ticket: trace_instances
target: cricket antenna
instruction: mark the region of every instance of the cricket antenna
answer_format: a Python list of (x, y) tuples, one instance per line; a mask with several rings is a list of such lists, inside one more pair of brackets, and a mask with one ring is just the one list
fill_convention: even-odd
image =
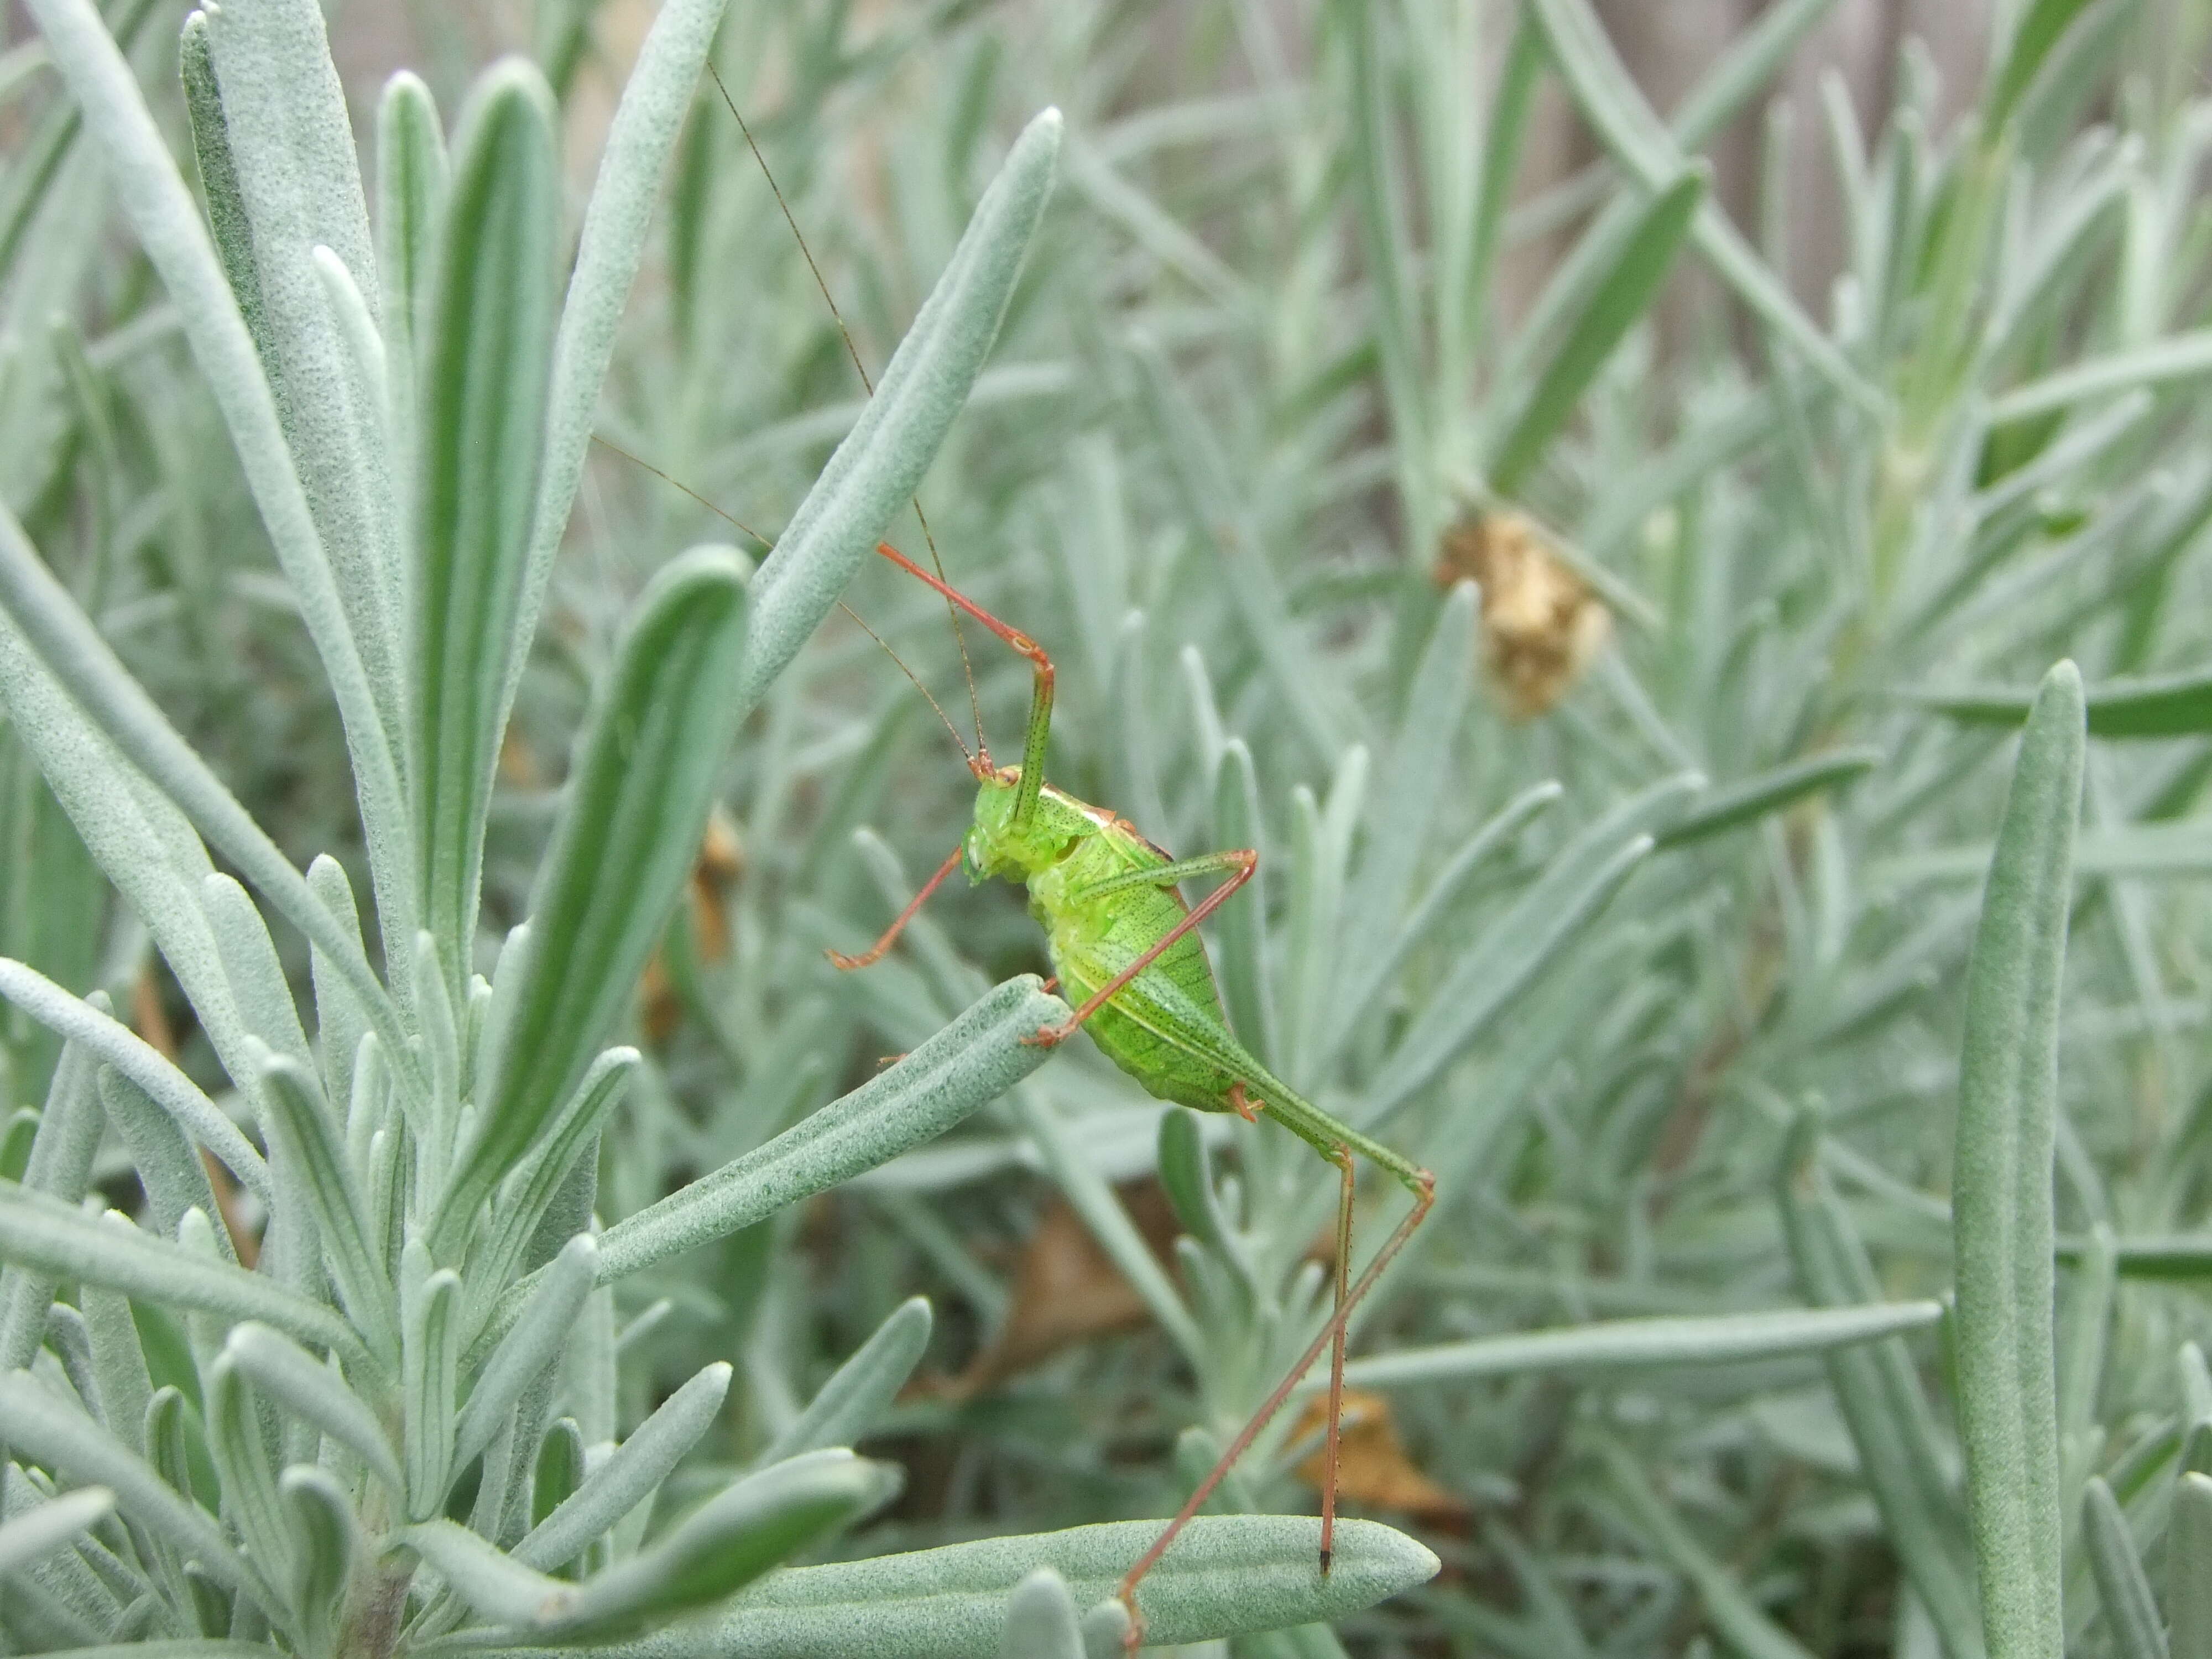
[[(592, 441), (672, 487), (759, 544), (763, 552), (773, 550), (773, 541), (664, 470), (594, 431)], [(977, 759), (934, 696), (903, 659), (842, 598), (837, 606), (890, 658), (929, 705), (962, 753), (971, 772), (976, 769)]]
[[(838, 329), (849, 357), (863, 385), (872, 398), (874, 386), (849, 330), (762, 151), (710, 56), (704, 64), (724, 103), (740, 130), (792, 233)], [(957, 607), (947, 599), (947, 611), (959, 652), (977, 738), (975, 757), (988, 769), (989, 757), (981, 719), (979, 696)], [(941, 558), (917, 495), (911, 501), (930, 553), (933, 567), (940, 581), (947, 580)]]

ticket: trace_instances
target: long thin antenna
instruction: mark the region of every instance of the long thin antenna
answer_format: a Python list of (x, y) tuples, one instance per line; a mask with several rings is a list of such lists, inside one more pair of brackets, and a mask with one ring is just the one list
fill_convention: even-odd
[[(838, 328), (848, 356), (866, 392), (872, 397), (875, 388), (850, 331), (763, 153), (710, 57), (705, 66), (762, 171)], [(988, 765), (988, 752), (981, 720), (980, 699), (957, 610), (948, 599), (947, 611), (957, 644), (977, 736), (977, 752)], [(941, 581), (947, 580), (938, 548), (917, 495), (911, 499), (936, 574)]]
[[(775, 544), (771, 539), (660, 468), (594, 431), (592, 441), (664, 482), (721, 519), (760, 545), (763, 551), (772, 550)], [(894, 648), (847, 602), (840, 599), (837, 606), (888, 655), (925, 699), (960, 750), (973, 772), (976, 759), (955, 726), (927, 688)]]

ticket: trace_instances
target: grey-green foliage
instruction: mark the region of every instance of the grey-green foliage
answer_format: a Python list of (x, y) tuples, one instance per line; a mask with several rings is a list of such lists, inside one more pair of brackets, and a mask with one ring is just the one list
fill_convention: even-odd
[[(64, 1043), (22, 1049), (52, 1079), (0, 1190), (0, 1394), (6, 1638), (13, 1651), (225, 1637), (313, 1656), (631, 1638), (688, 1622), (883, 1507), (896, 1471), (850, 1454), (920, 1356), (912, 1313), (895, 1322), (755, 1470), (725, 1476), (678, 1521), (662, 1488), (714, 1425), (732, 1366), (709, 1363), (640, 1424), (618, 1411), (614, 1283), (749, 1224), (957, 1124), (1044, 1060), (1022, 1039), (1065, 1009), (1019, 974), (863, 1088), (604, 1234), (595, 1217), (599, 1140), (638, 1055), (609, 1047), (675, 903), (741, 725), (826, 612), (945, 439), (997, 335), (1050, 191), (1061, 123), (1049, 110), (1016, 138), (865, 411), (766, 565), (711, 547), (669, 561), (612, 635), (534, 889), (501, 948), (478, 939), (483, 854), (495, 769), (643, 234), (721, 8), (689, 0), (663, 9), (616, 113), (563, 302), (556, 100), (530, 63), (495, 64), (469, 91), (451, 152), (422, 83), (397, 80), (379, 110), (382, 191), (373, 223), (319, 10), (289, 1), (192, 15), (180, 61), (204, 218), (131, 66), (88, 0), (53, 0), (35, 13), (70, 122), (47, 149), (90, 149), (193, 357), (333, 695), (356, 793), (370, 906), (329, 858), (301, 870), (106, 637), (102, 595), (58, 575), (15, 512), (0, 509), (0, 659), (12, 733), (143, 931), (122, 939), (126, 977), (158, 951), (210, 1049), (199, 1079), (115, 1018), (79, 947), (29, 927), (0, 994)], [(1362, 1605), (1434, 1571), (1425, 1550), (1378, 1527), (1358, 1535), (1333, 1583), (1311, 1583), (1310, 1540), (1234, 1523), (1210, 1549), (1271, 1567), (1281, 1582), (1256, 1599), (1200, 1546), (1183, 1568), (1198, 1635)], [(992, 1650), (1006, 1597), (980, 1579), (956, 1616), (922, 1606), (908, 1622), (944, 1651)], [(17, 787), (15, 890), (71, 869), (36, 793)], [(136, 1168), (144, 1217), (108, 1208), (93, 1179), (107, 1127)], [(262, 903), (306, 938), (316, 1015), (309, 1034)], [(868, 1607), (872, 1582), (831, 1565), (807, 1582), (812, 1603)], [(1092, 1598), (1142, 1547), (1134, 1530), (1080, 1556)], [(83, 441), (111, 493), (126, 486), (95, 398)], [(1068, 1556), (1042, 1538), (1003, 1540), (992, 1572)], [(24, 190), (56, 188), (46, 151)]]
[[(588, 7), (539, 8), (552, 99), (528, 71), (434, 58), (376, 105), (374, 212), (310, 9), (229, 7), (186, 35), (187, 124), (215, 248), (109, 63), (89, 125), (44, 70), (0, 94), (45, 99), (0, 191), (5, 1142), (0, 1434), (25, 1470), (0, 1522), (47, 1496), (36, 1466), (118, 1495), (0, 1601), (22, 1650), (105, 1639), (453, 1650), (621, 1636), (643, 1654), (1118, 1648), (1101, 1601), (1311, 1334), (1334, 1170), (1266, 1125), (1163, 1115), (1079, 1042), (1044, 1064), (1018, 1041), (1050, 1007), (1034, 924), (1003, 894), (939, 893), (899, 951), (841, 981), (818, 957), (867, 939), (965, 822), (969, 777), (909, 686), (856, 629), (798, 647), (849, 578), (854, 601), (958, 724), (958, 661), (936, 600), (866, 560), (868, 541), (921, 489), (946, 568), (1060, 668), (1053, 781), (1180, 852), (1253, 846), (1258, 878), (1216, 920), (1215, 960), (1237, 1030), (1300, 1088), (1430, 1164), (1440, 1207), (1357, 1322), (1354, 1376), (1432, 1485), (1433, 1559), (1399, 1534), (1348, 1534), (1316, 1595), (1310, 1522), (1207, 1516), (1144, 1587), (1157, 1638), (1329, 1618), (1363, 1651), (2197, 1652), (2211, 1639), (2203, 564), (2212, 478), (2196, 393), (2212, 368), (2191, 8), (2069, 0), (1991, 8), (2011, 29), (1959, 88), (1911, 46), (1863, 131), (1842, 90), (1775, 96), (1791, 51), (1845, 0), (1765, 7), (1671, 111), (1651, 108), (1588, 0), (663, 9), (603, 150), (563, 305), (547, 157), (592, 149)], [(1611, 612), (1613, 637), (1547, 714), (1510, 719), (1480, 629), (1486, 598), (1429, 578), (1455, 520), (1531, 522)], [(1097, 1338), (964, 1397), (1039, 1309), (1009, 1252), (1060, 1199), (1157, 1328)], [(2082, 819), (2069, 878), (2021, 840), (2071, 799), (2046, 717), (2014, 747), (2054, 660), (2083, 666)], [(916, 332), (865, 400), (843, 342), (719, 99), (691, 88), (711, 49), (872, 370)], [(1311, 1508), (1296, 1407), (1221, 1490), (1217, 1510)], [(784, 532), (750, 586), (695, 501), (611, 453), (590, 459), (593, 426), (751, 525)], [(1811, 295), (1783, 276), (1814, 229), (1792, 158), (1833, 174), (1843, 274)], [(1031, 108), (1068, 109), (1067, 186), (1035, 238), (982, 230), (1036, 203)], [(1770, 98), (1754, 208), (1704, 185), (1717, 137)], [(1563, 96), (1601, 155), (1531, 198), (1522, 165)], [(1006, 754), (1027, 677), (970, 629), (980, 703)], [(809, 1539), (833, 1559), (755, 1582), (726, 1613), (635, 1637)], [(82, 81), (88, 14), (41, 0), (57, 61)], [(228, 1260), (217, 1187), (243, 1186), (260, 1264)], [(816, 1454), (884, 1426), (912, 1471)], [(1270, 1656), (1339, 1651), (1313, 1624), (1239, 1638)], [(127, 209), (147, 259), (110, 258), (108, 202)], [(1157, 1173), (1182, 1239), (1164, 1264), (1149, 1201)], [(173, 978), (173, 1066), (143, 1012)]]
[[(1983, 1653), (1985, 1595), (2087, 1652), (2119, 1651), (2098, 1587), (2130, 1583), (2109, 1514), (2088, 1546), (2082, 1495), (2102, 1478), (2156, 1603), (2188, 1430), (2171, 1356), (2202, 1327), (2203, 1118), (2203, 428), (2206, 108), (2185, 70), (2203, 25), (2156, 6), (2009, 7), (1978, 85), (1942, 87), (1915, 46), (1871, 131), (1844, 94), (1784, 100), (1782, 65), (1839, 8), (1824, 0), (1769, 6), (1670, 112), (1650, 107), (1588, 1), (1190, 7), (1172, 52), (1103, 0), (972, 23), (913, 15), (865, 42), (820, 13), (743, 17), (720, 60), (832, 289), (871, 361), (976, 187), (975, 133), (1048, 91), (1071, 112), (1070, 214), (922, 503), (953, 579), (1052, 651), (1060, 666), (1052, 778), (1179, 853), (1255, 845), (1263, 862), (1212, 933), (1231, 1021), (1291, 1081), (1436, 1170), (1439, 1210), (1358, 1322), (1354, 1375), (1383, 1389), (1413, 1462), (1479, 1519), (1446, 1532), (1470, 1572), (1345, 1627), (1346, 1640), (1527, 1654), (1672, 1652), (1698, 1627), (1738, 1651)], [(916, 1535), (1163, 1508), (1193, 1472), (1131, 1464), (1128, 1424), (1227, 1439), (1315, 1327), (1326, 1291), (1306, 1255), (1334, 1200), (1334, 1173), (1269, 1127), (1167, 1119), (1073, 1043), (963, 1145), (909, 1154), (839, 1204), (836, 1236), (766, 1230), (747, 1247), (815, 1275), (760, 1299), (712, 1285), (714, 1328), (762, 1334), (788, 1356), (757, 1433), (771, 1442), (833, 1363), (817, 1327), (862, 1335), (917, 1281), (939, 1287), (940, 1343), (1036, 1318), (1004, 1249), (1037, 1224), (1039, 1170), (1147, 1307), (1158, 1331), (1048, 1360), (980, 1411), (917, 1393), (901, 1420), (958, 1440), (959, 1472)], [(648, 1203), (694, 1144), (744, 1143), (824, 1085), (746, 1051), (796, 1016), (877, 1052), (910, 1047), (1039, 941), (1015, 902), (940, 891), (890, 959), (830, 989), (804, 959), (871, 938), (960, 834), (969, 786), (915, 695), (854, 631), (770, 692), (769, 742), (725, 794), (747, 866), (724, 898), (734, 939), (678, 953), (662, 1138), (609, 1176)], [(1972, 956), (2021, 722), (2049, 665), (2070, 655), (2087, 681), (2086, 786), (2058, 1009), (2051, 1394), (2002, 1432), (2033, 1475), (2033, 1595), (1992, 1586), (1962, 1463), (1996, 1456), (1958, 1349), (1975, 1314), (1926, 1329), (1954, 1270), (1992, 1097), (1961, 1083)], [(671, 202), (672, 295), (641, 325), (608, 435), (763, 529), (785, 520), (812, 459), (858, 409), (838, 340), (741, 139), (702, 118)], [(1486, 686), (1472, 593), (1437, 594), (1429, 572), (1455, 519), (1524, 518), (1609, 610), (1614, 638), (1551, 714), (1511, 721)], [(966, 731), (956, 655), (935, 600), (876, 574), (855, 601)], [(1571, 100), (1603, 155), (1559, 188), (1525, 198), (1516, 165), (1551, 95)], [(1314, 1438), (1286, 1413), (1225, 1491), (1228, 1505), (1311, 1502), (1296, 1473)], [(1701, 190), (1705, 150), (1765, 102), (1765, 167), (1750, 214)], [(1793, 194), (1808, 159), (1835, 179), (1844, 268), (1827, 294), (1784, 280), (1819, 232)], [(616, 523), (703, 525), (696, 504), (611, 457), (604, 473)], [(1027, 678), (970, 629), (985, 726), (1006, 747)], [(1158, 1174), (1182, 1240), (1166, 1271), (1115, 1183)], [(2033, 1334), (2033, 1262), (2014, 1259), (2008, 1353)], [(712, 280), (735, 267), (782, 297), (771, 309), (726, 304)], [(726, 399), (731, 359), (782, 372)], [(1310, 1631), (1255, 1650), (1328, 1651)], [(1039, 1643), (1065, 1640), (1041, 1588)], [(2039, 1176), (2007, 1165), (2007, 1206)]]

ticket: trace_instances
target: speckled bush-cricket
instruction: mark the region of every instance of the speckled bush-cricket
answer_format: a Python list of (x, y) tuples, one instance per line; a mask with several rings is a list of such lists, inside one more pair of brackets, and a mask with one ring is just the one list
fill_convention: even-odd
[[(1067, 1020), (1042, 1027), (1028, 1041), (1054, 1047), (1084, 1028), (1107, 1056), (1157, 1098), (1205, 1111), (1275, 1119), (1340, 1170), (1331, 1317), (1119, 1586), (1130, 1616), (1129, 1647), (1142, 1638), (1137, 1589), (1326, 1349), (1330, 1358), (1318, 1569), (1328, 1572), (1334, 1536), (1346, 1320), (1425, 1218), (1433, 1201), (1433, 1176), (1412, 1161), (1322, 1109), (1272, 1073), (1232, 1033), (1198, 927), (1252, 877), (1259, 855), (1249, 848), (1174, 859), (1110, 810), (1075, 799), (1045, 781), (1055, 672), (1038, 643), (983, 608), (886, 542), (876, 551), (945, 598), (955, 617), (964, 612), (1030, 662), (1034, 684), (1020, 763), (996, 766), (983, 740), (979, 711), (975, 750), (960, 743), (979, 787), (972, 822), (960, 842), (872, 946), (857, 956), (828, 953), (840, 969), (859, 969), (883, 958), (934, 890), (960, 866), (975, 884), (994, 877), (1024, 884), (1060, 991), (1075, 1007)], [(1354, 1281), (1350, 1272), (1356, 1155), (1364, 1157), (1408, 1188), (1413, 1206)], [(1226, 878), (1194, 906), (1182, 897), (1180, 883), (1210, 877)], [(804, 253), (805, 242), (771, 174), (768, 180)], [(842, 332), (845, 325), (817, 268), (813, 274)], [(864, 384), (872, 387), (848, 331), (844, 342)], [(746, 125), (717, 75), (715, 85), (742, 131)], [(768, 165), (746, 129), (745, 139), (765, 174)]]
[[(1109, 810), (1073, 798), (1044, 781), (1055, 673), (1042, 647), (884, 543), (878, 553), (934, 589), (1032, 662), (1033, 690), (1021, 763), (996, 767), (981, 741), (969, 763), (979, 788), (968, 832), (877, 942), (859, 957), (830, 953), (839, 969), (857, 969), (881, 958), (941, 882), (963, 864), (972, 883), (994, 877), (1024, 884), (1062, 992), (1076, 1007), (1068, 1020), (1041, 1028), (1030, 1041), (1052, 1047), (1084, 1027), (1107, 1056), (1157, 1098), (1206, 1111), (1274, 1118), (1340, 1170), (1334, 1262), (1335, 1306), (1331, 1319), (1122, 1583), (1121, 1595), (1135, 1615), (1135, 1589), (1327, 1346), (1331, 1355), (1319, 1567), (1328, 1571), (1333, 1537), (1346, 1316), (1425, 1215), (1433, 1200), (1433, 1177), (1405, 1157), (1323, 1111), (1274, 1075), (1233, 1035), (1197, 927), (1253, 875), (1258, 854), (1242, 848), (1176, 860)], [(1409, 1188), (1414, 1206), (1358, 1279), (1349, 1280), (1355, 1153), (1365, 1157)], [(1227, 878), (1194, 907), (1182, 898), (1178, 884), (1212, 875)]]

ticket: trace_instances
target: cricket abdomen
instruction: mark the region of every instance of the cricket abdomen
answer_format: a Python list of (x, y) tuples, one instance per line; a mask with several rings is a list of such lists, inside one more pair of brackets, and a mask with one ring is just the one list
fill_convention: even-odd
[[(1088, 1019), (1084, 1028), (1106, 1055), (1151, 1094), (1204, 1111), (1233, 1111), (1229, 1091), (1238, 1083), (1253, 1084), (1258, 1067), (1230, 1036), (1221, 998), (1201, 940), (1194, 931), (1176, 942)], [(1174, 888), (1127, 887), (1092, 900), (1084, 890), (1115, 876), (1172, 861), (1127, 824), (1091, 808), (1088, 831), (1074, 841), (1063, 858), (1028, 878), (1031, 912), (1046, 931), (1048, 951), (1065, 999), (1079, 1006), (1176, 925), (1189, 908)]]

